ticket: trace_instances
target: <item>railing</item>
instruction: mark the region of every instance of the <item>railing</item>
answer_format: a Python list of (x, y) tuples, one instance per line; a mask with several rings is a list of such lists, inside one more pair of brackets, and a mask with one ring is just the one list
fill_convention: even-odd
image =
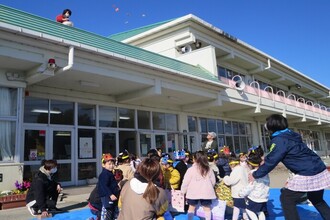
[[(263, 91), (259, 88), (254, 87), (256, 86), (251, 86), (257, 81), (254, 81), (250, 83), (250, 85), (246, 84), (245, 88), (241, 91), (243, 92), (255, 95), (262, 98), (269, 99), (273, 100), (274, 101), (280, 102), (286, 105), (292, 106), (298, 108), (304, 109), (304, 111), (308, 110), (321, 115), (329, 117), (330, 115), (330, 108), (328, 108), (317, 103), (313, 103), (312, 101), (307, 101), (306, 102), (304, 98), (298, 98), (298, 100), (294, 94), (289, 94), (286, 98), (286, 95), (284, 91), (281, 90), (277, 91), (274, 95), (273, 88), (270, 86), (265, 87)], [(220, 76), (220, 80), (225, 83), (229, 85), (230, 87), (235, 88), (235, 81), (227, 78), (221, 77)]]

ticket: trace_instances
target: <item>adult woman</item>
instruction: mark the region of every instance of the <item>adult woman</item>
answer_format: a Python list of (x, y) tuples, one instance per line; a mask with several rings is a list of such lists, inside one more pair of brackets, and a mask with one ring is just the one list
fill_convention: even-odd
[(288, 129), (288, 123), (286, 118), (281, 115), (276, 114), (269, 116), (266, 120), (265, 129), (269, 131), (271, 135), (271, 141), (270, 152), (266, 157), (263, 164), (253, 174), (249, 176), (251, 180), (262, 177), (269, 173), (280, 161), (294, 174), (292, 178), (288, 180), (287, 186), (281, 190), (281, 194), (280, 198), (285, 218), (286, 219), (293, 220), (300, 219), (296, 207), (298, 201), (307, 191), (307, 196), (314, 206), (319, 212), (324, 219), (330, 219), (330, 209), (326, 202), (323, 199), (324, 189), (330, 186), (330, 176), (324, 163), (318, 155), (306, 146), (299, 134)]
[(186, 195), (187, 201), (189, 205), (188, 212), (188, 220), (192, 220), (194, 215), (196, 205), (199, 203), (202, 205), (205, 215), (206, 220), (211, 220), (211, 209), (210, 207), (212, 203), (212, 199), (216, 198), (214, 187), (216, 181), (215, 176), (213, 170), (209, 166), (208, 159), (206, 153), (202, 151), (197, 151), (194, 155), (193, 159), (194, 161), (192, 167), (188, 169), (184, 177), (183, 182), (181, 187), (181, 191)]
[(57, 171), (57, 160), (45, 160), (43, 164), (40, 168), (38, 173), (37, 173), (32, 181), (31, 186), (27, 194), (26, 201), (28, 210), (30, 211), (31, 215), (35, 216), (39, 214), (43, 217), (48, 217), (50, 211), (60, 211), (56, 207), (58, 196), (61, 190), (61, 185), (55, 181), (54, 182), (53, 176)]
[(145, 219), (151, 219), (156, 218), (164, 214), (168, 207), (168, 200), (167, 196), (165, 192), (162, 188), (156, 186), (153, 181), (157, 179), (161, 171), (159, 161), (149, 158), (145, 158), (139, 165), (135, 174), (134, 178), (127, 182), (124, 186), (121, 192), (119, 200), (119, 206), (121, 209), (119, 215), (118, 220)]

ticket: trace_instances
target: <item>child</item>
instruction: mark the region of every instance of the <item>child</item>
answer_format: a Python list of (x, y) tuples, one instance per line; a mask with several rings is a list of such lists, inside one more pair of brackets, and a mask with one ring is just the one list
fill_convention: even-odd
[[(246, 197), (246, 211), (251, 220), (265, 220), (266, 218), (264, 212), (267, 207), (267, 203), (269, 195), (269, 188), (270, 180), (268, 174), (266, 176), (256, 179), (247, 186), (242, 189), (239, 193), (239, 197)], [(261, 164), (262, 160), (261, 156), (255, 152), (251, 152), (248, 159), (247, 163), (251, 169), (250, 173), (255, 172)]]
[(234, 203), (233, 211), (233, 215), (232, 220), (237, 220), (239, 216), (241, 209), (243, 212), (243, 219), (248, 219), (247, 215), (245, 211), (246, 206), (245, 203), (245, 199), (240, 197), (239, 193), (244, 187), (248, 185), (248, 174), (245, 168), (239, 165), (240, 161), (236, 158), (233, 157), (229, 158), (229, 164), (232, 170), (230, 176), (226, 176), (222, 179), (226, 185), (231, 186), (231, 191)]
[(127, 150), (125, 150), (119, 154), (117, 158), (118, 160), (118, 164), (116, 168), (122, 170), (122, 174), (123, 178), (119, 183), (120, 188), (124, 187), (123, 186), (126, 182), (134, 177), (134, 171), (131, 166), (130, 163), (130, 156)]
[(219, 171), (219, 169), (216, 164), (216, 160), (218, 159), (218, 155), (214, 149), (210, 149), (209, 151), (208, 149), (207, 156), (210, 168), (212, 169), (214, 173), (216, 178), (216, 179), (217, 184), (220, 180)]
[(215, 182), (215, 178), (214, 174), (212, 170), (209, 166), (207, 156), (205, 152), (201, 151), (197, 151), (194, 155), (193, 159), (194, 161), (192, 167), (188, 169), (184, 177), (181, 189), (182, 193), (186, 194), (187, 201), (189, 205), (188, 212), (188, 220), (192, 220), (194, 216), (196, 206), (199, 202), (203, 208), (205, 215), (205, 220), (211, 220), (211, 209), (212, 199), (215, 199), (216, 197), (214, 189)]
[(227, 175), (230, 175), (231, 171), (231, 169), (228, 163), (228, 158), (230, 157), (231, 153), (229, 147), (225, 146), (220, 150), (219, 157), (218, 161), (217, 159), (216, 165), (217, 165), (219, 170), (219, 174), (220, 178), (222, 178)]
[(160, 162), (151, 158), (145, 158), (140, 164), (137, 168), (137, 172), (135, 173), (135, 177), (125, 184), (121, 192), (119, 200), (119, 207), (121, 208), (118, 219), (119, 220), (149, 219), (160, 219), (160, 216), (163, 216), (168, 207), (168, 199), (165, 190), (155, 185), (155, 182), (159, 175), (161, 171)]
[(181, 149), (183, 150), (178, 151), (174, 151), (173, 153), (175, 160), (174, 164), (173, 162), (173, 167), (179, 172), (180, 176), (180, 180), (178, 189), (182, 188), (181, 187), (183, 178), (188, 168), (184, 161), (185, 157), (185, 150)]
[(168, 156), (170, 155), (164, 155), (161, 160), (161, 163), (163, 167), (164, 175), (164, 183), (165, 189), (179, 189), (180, 181), (180, 174), (173, 166), (173, 160)]
[(113, 174), (113, 171), (115, 167), (115, 160), (112, 156), (111, 154), (103, 154), (102, 159), (102, 166), (103, 166), (101, 174), (99, 176), (97, 185), (99, 196), (101, 200), (102, 204), (101, 216), (101, 220), (115, 219), (117, 217), (113, 215), (116, 213), (117, 206), (117, 199), (119, 195), (119, 188), (116, 180)]

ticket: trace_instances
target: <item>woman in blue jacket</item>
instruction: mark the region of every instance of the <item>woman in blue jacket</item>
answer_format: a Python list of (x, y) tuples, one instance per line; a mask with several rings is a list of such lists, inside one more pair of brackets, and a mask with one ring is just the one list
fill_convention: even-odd
[(299, 216), (296, 207), (299, 199), (306, 193), (308, 198), (324, 219), (330, 219), (330, 209), (328, 205), (323, 199), (324, 189), (330, 186), (330, 175), (324, 163), (318, 155), (306, 146), (300, 135), (288, 129), (288, 123), (286, 118), (281, 115), (275, 114), (270, 116), (266, 120), (265, 129), (269, 131), (271, 136), (271, 140), (270, 153), (265, 158), (264, 164), (259, 167), (249, 178), (251, 181), (255, 179), (263, 177), (275, 168), (280, 161), (294, 174), (293, 177), (288, 180), (286, 187), (282, 189), (280, 199), (285, 218), (289, 220), (299, 220)]

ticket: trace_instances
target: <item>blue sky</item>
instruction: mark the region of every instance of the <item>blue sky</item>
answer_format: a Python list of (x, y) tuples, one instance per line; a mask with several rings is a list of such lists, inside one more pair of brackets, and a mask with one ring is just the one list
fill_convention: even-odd
[(0, 3), (21, 10), (52, 20), (66, 8), (72, 9), (71, 19), (78, 28), (105, 36), (147, 25), (183, 16), (189, 14), (193, 14), (207, 22), (271, 56), (327, 87), (330, 89), (330, 0), (325, 0), (0, 0)]

